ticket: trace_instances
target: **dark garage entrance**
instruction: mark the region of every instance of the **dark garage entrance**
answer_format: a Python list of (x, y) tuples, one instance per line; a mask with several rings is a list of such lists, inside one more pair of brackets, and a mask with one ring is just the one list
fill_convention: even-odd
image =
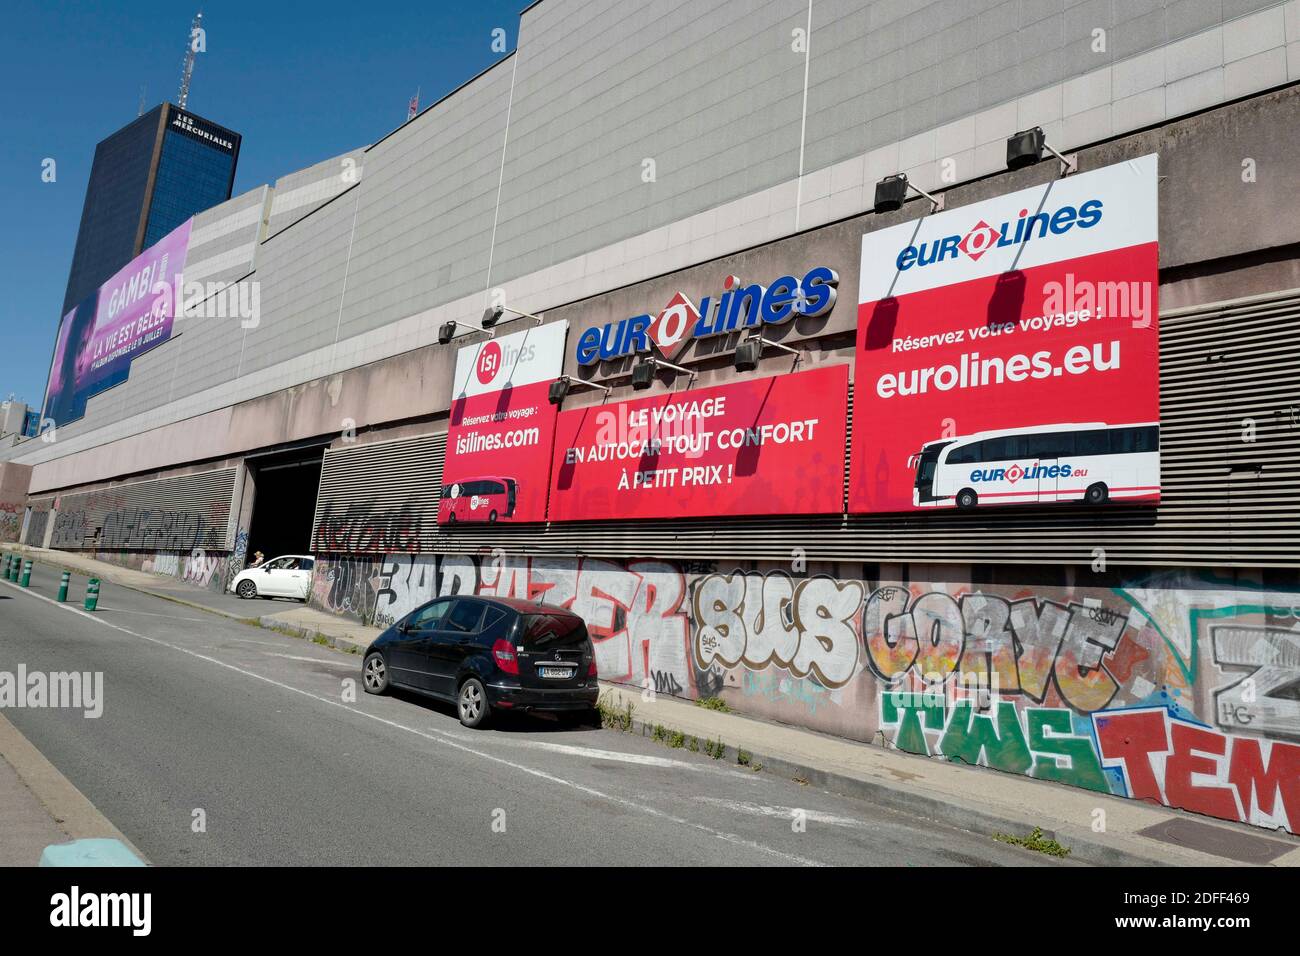
[(286, 554), (310, 554), (312, 530), (323, 457), (323, 446), (248, 457), (246, 463), (254, 484), (254, 498), (246, 560), (250, 564), (259, 549), (267, 559)]

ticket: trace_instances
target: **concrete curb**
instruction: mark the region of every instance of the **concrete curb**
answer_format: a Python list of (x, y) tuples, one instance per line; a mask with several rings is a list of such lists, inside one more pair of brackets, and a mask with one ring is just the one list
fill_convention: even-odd
[[(369, 647), (370, 641), (359, 642), (347, 636), (329, 633), (311, 625), (298, 624), (278, 618), (274, 615), (265, 615), (254, 619), (262, 628), (291, 633), (297, 637), (328, 646), (343, 653), (360, 655)], [(324, 639), (317, 642), (317, 638)]]
[(147, 858), (89, 801), (4, 715), (0, 713), (0, 753), (19, 778), (62, 829), (74, 840), (99, 839), (117, 841), (147, 865)]

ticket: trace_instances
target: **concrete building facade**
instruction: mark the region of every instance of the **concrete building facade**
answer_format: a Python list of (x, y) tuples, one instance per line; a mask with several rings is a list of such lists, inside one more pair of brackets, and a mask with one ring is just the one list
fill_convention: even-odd
[[(3, 451), (5, 472), (28, 477), (24, 514), (13, 533), (30, 545), (80, 550), (222, 588), (250, 549), (315, 552), (314, 605), (383, 626), (436, 595), (470, 592), (540, 597), (576, 608), (590, 623), (603, 678), (685, 697), (723, 696), (734, 708), (859, 739), (1293, 831), (1300, 825), (1300, 711), (1295, 704), (1300, 606), (1300, 364), (1290, 346), (1300, 325), (1300, 223), (1287, 213), (1300, 199), (1300, 2), (875, 2), (722, 0), (714, 4), (542, 0), (521, 13), (517, 50), (386, 137), (237, 197), (195, 217), (185, 278), (257, 284), (261, 307), (255, 319), (183, 319), (170, 340), (133, 361), (129, 380), (90, 399), (85, 417)], [(900, 171), (952, 209), (1058, 178), (1055, 161), (1007, 170), (1006, 138), (1034, 125), (1083, 172), (1155, 153), (1159, 158), (1160, 367), (1163, 489), (1159, 505), (1101, 511), (1065, 508), (979, 515), (835, 515), (557, 522), (449, 529), (436, 523), (457, 346), (437, 344), (445, 321), (475, 324), (490, 303), (569, 324), (564, 373), (630, 395), (630, 360), (579, 366), (571, 350), (582, 331), (661, 308), (675, 294), (714, 295), (727, 274), (755, 280), (826, 266), (837, 271), (842, 300), (823, 317), (797, 320), (783, 333), (807, 369), (853, 362), (863, 235), (926, 215), (929, 202), (872, 212), (876, 181)], [(697, 342), (681, 358), (701, 386), (734, 381), (734, 336)], [(998, 676), (994, 699), (964, 696), (961, 679)], [(789, 355), (770, 353), (753, 375), (788, 373)], [(597, 404), (600, 393), (573, 393), (565, 407)], [(654, 394), (681, 386), (661, 375)]]

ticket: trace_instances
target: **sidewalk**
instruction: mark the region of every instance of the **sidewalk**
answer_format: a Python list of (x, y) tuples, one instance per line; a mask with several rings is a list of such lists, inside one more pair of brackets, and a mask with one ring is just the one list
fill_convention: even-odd
[(143, 860), (143, 856), (90, 802), (85, 796), (52, 765), (4, 716), (0, 713), (0, 867), (36, 866), (46, 846), (78, 839), (117, 839)]
[[(1104, 865), (1225, 866), (1246, 862), (1193, 847), (1197, 845), (1233, 848), (1233, 854), (1250, 855), (1276, 866), (1300, 866), (1300, 840), (1251, 827), (1003, 772), (927, 758), (736, 714), (711, 711), (684, 700), (659, 695), (652, 701), (644, 701), (640, 690), (605, 684), (612, 705), (633, 705), (633, 732), (653, 734), (656, 725), (707, 741), (721, 741), (726, 747), (725, 758), (786, 777), (865, 800), (873, 804), (975, 832), (1026, 835), (1036, 826), (1072, 850), (1069, 858)], [(1181, 845), (1140, 833), (1147, 828), (1164, 825), (1187, 837)], [(1105, 810), (1105, 833), (1092, 831), (1095, 809)]]
[[(621, 708), (633, 705), (631, 732), (652, 735), (656, 726), (704, 741), (723, 742), (726, 761), (744, 761), (747, 765), (882, 806), (980, 833), (1026, 836), (1035, 826), (1071, 849), (1071, 859), (1106, 865), (1224, 866), (1257, 863), (1278, 866), (1300, 866), (1300, 839), (1158, 806), (981, 768), (931, 759), (728, 712), (708, 710), (688, 701), (661, 695), (647, 702), (639, 689), (603, 683), (607, 700)], [(255, 617), (260, 624), (358, 655), (381, 631), (295, 603), (258, 615), (256, 605), (144, 572), (132, 571), (66, 552), (23, 549), (33, 559), (94, 574), (115, 583), (241, 620)], [(1097, 809), (1104, 810), (1105, 831), (1093, 831)], [(248, 610), (239, 614), (222, 606), (232, 601)]]

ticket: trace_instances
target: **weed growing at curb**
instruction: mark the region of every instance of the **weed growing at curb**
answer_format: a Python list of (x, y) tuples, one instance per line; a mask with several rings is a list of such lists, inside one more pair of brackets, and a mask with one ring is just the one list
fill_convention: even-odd
[(1013, 845), (1021, 846), (1025, 848), (1052, 856), (1063, 858), (1070, 853), (1070, 849), (1063, 846), (1054, 839), (1047, 839), (1043, 837), (1042, 827), (1035, 827), (1027, 837), (1019, 837), (1007, 834), (999, 833), (994, 834), (995, 840)]
[(625, 733), (630, 732), (633, 726), (633, 716), (634, 706), (630, 699), (623, 708), (618, 703), (608, 692), (598, 698), (596, 706), (601, 719), (601, 728), (617, 730)]
[(696, 706), (709, 710), (725, 713), (730, 713), (731, 709), (727, 703), (721, 697), (715, 697), (711, 698), (700, 698), (695, 701)]

